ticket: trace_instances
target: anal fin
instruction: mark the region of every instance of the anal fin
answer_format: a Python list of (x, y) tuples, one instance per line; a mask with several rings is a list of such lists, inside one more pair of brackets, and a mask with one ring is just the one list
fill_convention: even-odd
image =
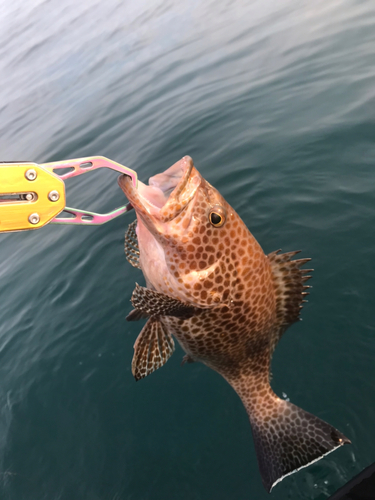
[(137, 338), (134, 347), (134, 354), (132, 362), (132, 373), (136, 380), (140, 380), (164, 365), (173, 353), (175, 349), (175, 345), (172, 337), (164, 327), (158, 318), (150, 318), (147, 322)]

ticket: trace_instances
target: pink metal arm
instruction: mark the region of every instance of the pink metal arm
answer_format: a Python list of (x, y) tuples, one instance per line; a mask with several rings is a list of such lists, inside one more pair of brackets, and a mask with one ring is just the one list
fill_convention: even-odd
[[(52, 172), (63, 180), (83, 174), (101, 168), (109, 168), (131, 177), (134, 187), (138, 188), (138, 180), (137, 173), (133, 170), (122, 165), (107, 158), (98, 156), (88, 157), (41, 164), (42, 167)], [(72, 217), (56, 217), (50, 222), (56, 224), (87, 225), (99, 225), (107, 222), (132, 209), (132, 205), (128, 204), (117, 209), (107, 214), (99, 214), (67, 207), (63, 211), (69, 213)], [(55, 170), (61, 170), (63, 168), (64, 172), (60, 173)]]
[(119, 208), (109, 213), (105, 214), (99, 214), (92, 212), (79, 210), (77, 209), (66, 207), (63, 212), (65, 212), (71, 215), (71, 217), (55, 217), (50, 223), (57, 224), (84, 225), (100, 225), (105, 223), (127, 212), (133, 208), (129, 203), (128, 205)]

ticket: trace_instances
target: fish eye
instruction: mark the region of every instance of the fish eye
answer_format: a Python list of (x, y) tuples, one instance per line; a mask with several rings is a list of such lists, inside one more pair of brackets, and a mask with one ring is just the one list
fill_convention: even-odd
[(215, 227), (222, 227), (225, 222), (225, 214), (224, 210), (220, 207), (214, 207), (210, 212), (209, 216), (209, 220), (211, 224)]

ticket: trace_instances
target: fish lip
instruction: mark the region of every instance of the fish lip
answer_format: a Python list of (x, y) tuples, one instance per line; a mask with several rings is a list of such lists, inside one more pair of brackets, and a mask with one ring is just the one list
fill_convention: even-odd
[[(188, 196), (186, 200), (182, 199), (184, 194), (185, 189), (188, 184), (194, 168), (193, 159), (189, 156), (184, 156), (180, 160), (163, 172), (150, 178), (151, 184), (147, 185), (142, 184), (142, 189), (133, 187), (130, 177), (125, 174), (119, 176), (118, 183), (131, 204), (137, 211), (147, 214), (159, 220), (164, 220), (167, 218), (163, 214), (163, 209), (167, 209), (171, 202), (181, 200), (185, 207), (193, 196)], [(164, 191), (158, 186), (155, 180), (159, 175), (162, 175), (174, 168), (181, 170), (181, 174), (175, 186)], [(152, 203), (144, 194), (147, 193), (147, 188), (155, 188), (159, 189), (164, 193), (170, 191), (169, 195), (164, 204), (159, 207)], [(172, 214), (168, 218), (169, 221), (179, 214)], [(195, 181), (196, 186), (193, 191), (195, 192), (198, 183)]]

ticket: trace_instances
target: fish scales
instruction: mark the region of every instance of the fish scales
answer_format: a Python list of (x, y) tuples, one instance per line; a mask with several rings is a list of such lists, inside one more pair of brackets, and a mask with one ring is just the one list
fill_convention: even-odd
[[(293, 259), (298, 251), (281, 254), (279, 250), (266, 256), (261, 247), (239, 216), (215, 188), (210, 185), (196, 169), (190, 157), (185, 157), (165, 171), (151, 178), (148, 187), (141, 182), (136, 190), (126, 176), (119, 177), (119, 184), (136, 211), (138, 248), (134, 248), (134, 225), (130, 225), (125, 247), (128, 260), (142, 270), (146, 281), (146, 288), (137, 285), (132, 297), (133, 309), (128, 320), (150, 317), (136, 342), (132, 369), (136, 379), (143, 378), (166, 362), (172, 353), (171, 340), (174, 336), (186, 354), (184, 362), (200, 361), (223, 376), (241, 398), (250, 419), (261, 477), (267, 491), (288, 475), (313, 462), (342, 445), (351, 442), (344, 435), (327, 423), (287, 401), (280, 399), (272, 390), (270, 384), (270, 366), (272, 354), (279, 340), (287, 328), (299, 319), (299, 314), (308, 286), (304, 284), (311, 276), (307, 274), (311, 270), (300, 268), (311, 259)], [(166, 339), (160, 338), (164, 331)]]

